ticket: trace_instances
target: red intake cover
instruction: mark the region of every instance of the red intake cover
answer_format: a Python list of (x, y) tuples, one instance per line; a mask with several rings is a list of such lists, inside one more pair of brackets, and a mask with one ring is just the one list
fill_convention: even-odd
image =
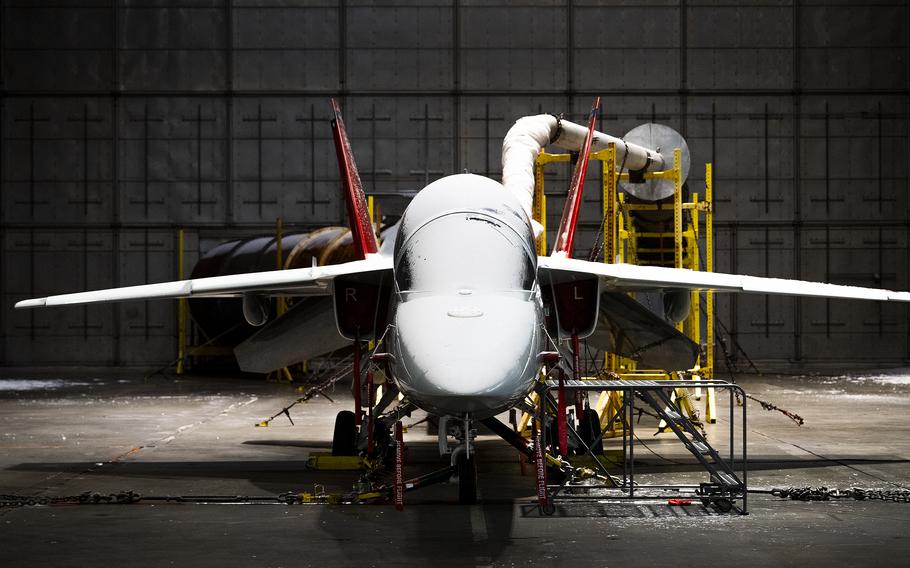
[(568, 337), (575, 334), (582, 338), (591, 335), (596, 327), (599, 305), (599, 293), (598, 278), (594, 277), (556, 283), (552, 285), (554, 305), (556, 309), (557, 319), (560, 337)]

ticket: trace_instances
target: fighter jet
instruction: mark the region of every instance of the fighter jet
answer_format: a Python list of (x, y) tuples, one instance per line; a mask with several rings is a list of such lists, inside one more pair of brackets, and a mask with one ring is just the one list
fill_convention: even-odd
[[(373, 356), (388, 368), (390, 381), (408, 403), (439, 416), (462, 421), (466, 433), (472, 420), (488, 418), (518, 404), (531, 392), (543, 366), (562, 345), (578, 357), (579, 339), (596, 336), (604, 312), (632, 311), (634, 317), (614, 319), (613, 323), (636, 319), (650, 326), (648, 318), (623, 300), (626, 292), (712, 290), (716, 292), (753, 293), (908, 302), (910, 293), (822, 283), (573, 259), (576, 230), (589, 152), (614, 142), (619, 160), (631, 171), (644, 172), (666, 170), (670, 161), (659, 151), (606, 135), (594, 129), (598, 98), (585, 127), (548, 114), (518, 119), (503, 143), (503, 182), (472, 174), (448, 175), (424, 187), (407, 206), (392, 241), (379, 246), (339, 106), (332, 100), (332, 126), (348, 220), (359, 260), (336, 265), (240, 274), (66, 294), (19, 301), (16, 308), (39, 308), (94, 303), (176, 298), (242, 297), (244, 315), (250, 324), (264, 324), (269, 314), (269, 296), (324, 296), (332, 298), (337, 333), (360, 349), (363, 342), (374, 341), (378, 347)], [(541, 229), (531, 217), (534, 159), (549, 143), (579, 154), (552, 252), (547, 257), (536, 254), (535, 238)], [(359, 390), (360, 368), (358, 364), (354, 375)]]

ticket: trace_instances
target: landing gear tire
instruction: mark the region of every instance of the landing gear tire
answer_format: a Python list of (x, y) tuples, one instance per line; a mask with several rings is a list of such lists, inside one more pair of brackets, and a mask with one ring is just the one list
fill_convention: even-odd
[(469, 458), (462, 455), (458, 459), (457, 465), (458, 481), (459, 479), (458, 487), (459, 503), (468, 505), (476, 503), (477, 499), (477, 476), (475, 460), (473, 456)]
[(355, 414), (351, 411), (344, 411), (338, 413), (336, 418), (332, 444), (332, 456), (351, 456), (356, 455), (357, 433)]

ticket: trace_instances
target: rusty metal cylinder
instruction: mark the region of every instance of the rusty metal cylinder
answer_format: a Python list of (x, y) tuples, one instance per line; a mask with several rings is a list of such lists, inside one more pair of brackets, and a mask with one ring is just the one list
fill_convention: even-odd
[[(273, 270), (277, 270), (277, 241), (275, 235), (261, 235), (221, 243), (203, 255), (192, 270), (191, 279)], [(283, 259), (282, 264), (285, 269), (311, 267), (314, 261), (318, 265), (339, 264), (357, 259), (350, 231), (347, 227), (329, 226), (310, 232), (290, 232), (284, 235), (281, 242)], [(237, 298), (213, 298), (209, 299), (193, 299), (188, 302), (191, 316), (203, 334), (200, 343), (217, 338), (217, 344), (233, 346), (250, 336), (257, 328), (247, 323), (243, 314), (242, 301)], [(275, 306), (273, 301), (269, 320), (275, 317)]]

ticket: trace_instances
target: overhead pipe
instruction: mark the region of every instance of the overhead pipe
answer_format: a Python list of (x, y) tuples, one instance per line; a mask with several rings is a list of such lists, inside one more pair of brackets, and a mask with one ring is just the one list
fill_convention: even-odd
[[(543, 114), (519, 118), (504, 137), (502, 149), (502, 183), (519, 201), (527, 214), (531, 217), (534, 189), (534, 167), (537, 156), (547, 145), (554, 145), (567, 150), (577, 152), (581, 150), (587, 133), (586, 127), (552, 115)], [(604, 149), (611, 143), (615, 145), (617, 162), (622, 164), (627, 171), (658, 171), (666, 168), (666, 160), (659, 152), (600, 132), (595, 130), (591, 148), (592, 152)]]

